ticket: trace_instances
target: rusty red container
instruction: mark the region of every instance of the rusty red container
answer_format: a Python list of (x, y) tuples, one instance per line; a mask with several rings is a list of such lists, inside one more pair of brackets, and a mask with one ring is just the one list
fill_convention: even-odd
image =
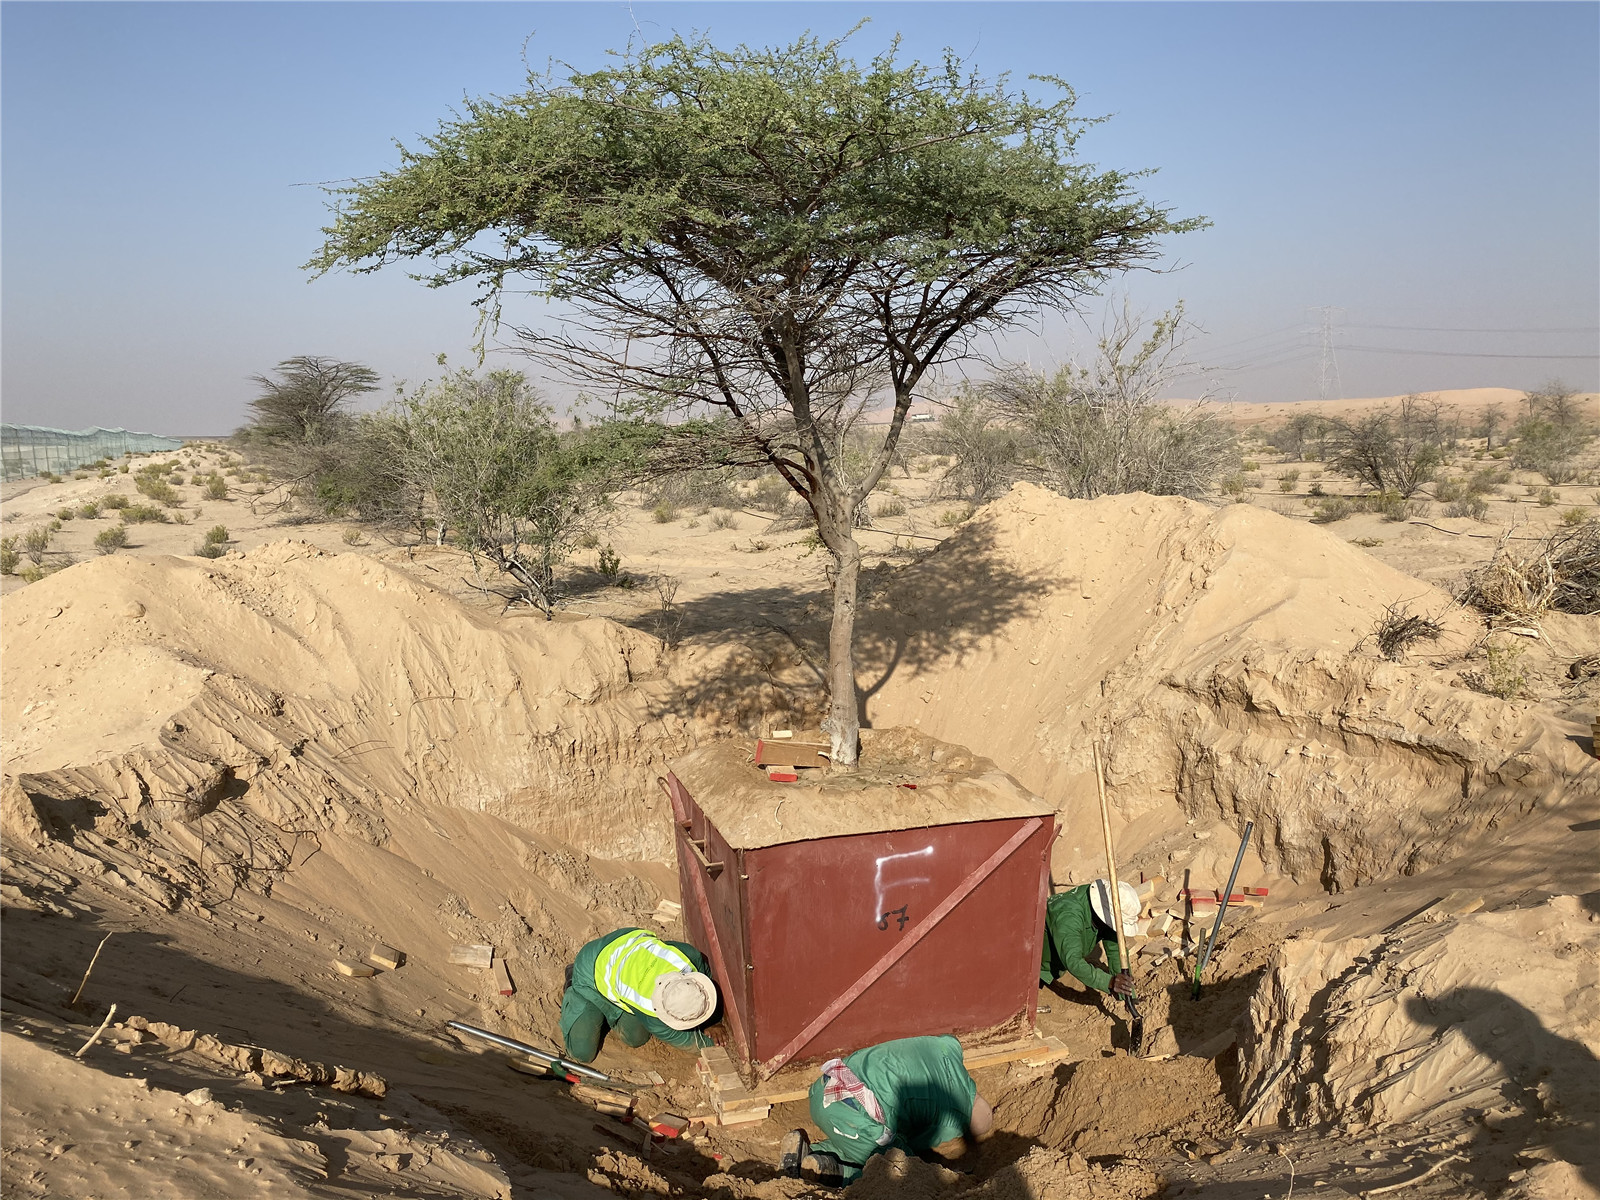
[(663, 782), (672, 801), (686, 936), (706, 953), (724, 1001), (724, 1038), (735, 1062), (764, 1078), (787, 1064), (813, 1062), (885, 1040), (927, 1034), (969, 1034), (1005, 1026), (1033, 1028), (1054, 817), (1052, 808), (990, 762), (911, 730), (864, 731), (861, 770), (850, 774), (801, 770), (799, 783), (772, 783), (752, 761), (752, 744), (740, 741), (708, 745), (679, 761)]

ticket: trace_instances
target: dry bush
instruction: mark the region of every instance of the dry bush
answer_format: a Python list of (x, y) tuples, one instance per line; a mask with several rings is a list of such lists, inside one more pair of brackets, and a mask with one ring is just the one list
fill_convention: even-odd
[(103, 530), (97, 534), (94, 540), (94, 544), (98, 552), (103, 555), (109, 555), (128, 544), (128, 533), (125, 525), (120, 523)]
[(1446, 505), (1443, 511), (1446, 517), (1467, 518), (1482, 521), (1487, 517), (1488, 505), (1481, 495), (1470, 493)]
[(1523, 665), (1524, 647), (1514, 641), (1501, 643), (1489, 642), (1485, 647), (1486, 667), (1481, 671), (1464, 672), (1462, 678), (1467, 685), (1475, 690), (1506, 700), (1519, 698), (1526, 692), (1527, 680)]
[(1388, 605), (1374, 628), (1372, 635), (1381, 654), (1390, 661), (1401, 661), (1407, 650), (1417, 643), (1437, 641), (1443, 633), (1443, 624), (1435, 618), (1409, 612), (1409, 602), (1401, 601)]
[(1329, 524), (1345, 519), (1356, 511), (1356, 506), (1344, 497), (1334, 496), (1320, 500), (1310, 521), (1319, 524)]
[(15, 573), (22, 560), (16, 548), (16, 537), (11, 537), (0, 538), (0, 575), (10, 575)]
[(722, 509), (717, 509), (710, 514), (709, 523), (711, 528), (721, 530), (738, 528), (740, 523), (735, 513)]
[(877, 508), (875, 516), (881, 518), (897, 517), (905, 515), (906, 505), (903, 499), (899, 497), (891, 497), (881, 502)]
[(1511, 550), (1503, 539), (1490, 561), (1467, 577), (1460, 599), (1491, 616), (1504, 616), (1531, 621), (1551, 610), (1580, 615), (1600, 615), (1600, 523), (1589, 522), (1577, 527), (1559, 529), (1529, 551)]
[(100, 499), (99, 504), (102, 508), (113, 510), (125, 510), (131, 503), (127, 497), (119, 493), (112, 493)]

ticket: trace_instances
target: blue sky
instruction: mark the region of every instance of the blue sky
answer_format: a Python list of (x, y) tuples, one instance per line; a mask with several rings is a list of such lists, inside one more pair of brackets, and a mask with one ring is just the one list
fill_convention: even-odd
[[(1136, 307), (1156, 311), (1181, 298), (1203, 333), (1193, 347), (1226, 391), (1250, 402), (1318, 395), (1318, 308), (1332, 305), (1340, 393), (1350, 397), (1469, 386), (1532, 387), (1555, 375), (1589, 391), (1600, 385), (1600, 4), (1251, 4), (621, 4), (13, 3), (0, 4), (0, 408), (6, 420), (76, 427), (97, 423), (183, 434), (228, 432), (243, 420), (252, 374), (299, 353), (365, 361), (391, 380), (429, 377), (438, 352), (467, 363), (475, 316), (466, 289), (429, 290), (397, 270), (311, 279), (300, 267), (317, 247), (326, 204), (317, 183), (368, 174), (395, 163), (394, 139), (414, 143), (466, 96), (510, 93), (549, 58), (591, 68), (639, 30), (648, 38), (701, 28), (719, 42), (779, 43), (807, 30), (833, 35), (871, 18), (851, 44), (866, 58), (900, 32), (907, 57), (935, 58), (949, 45), (985, 74), (1061, 74), (1078, 90), (1082, 114), (1113, 114), (1083, 141), (1083, 156), (1106, 167), (1159, 167), (1145, 194), (1215, 225), (1168, 243), (1170, 274), (1129, 276), (1121, 286)], [(1066, 357), (1101, 320), (1047, 313), (1001, 348), (1042, 365)], [(542, 319), (531, 300), (516, 317)]]

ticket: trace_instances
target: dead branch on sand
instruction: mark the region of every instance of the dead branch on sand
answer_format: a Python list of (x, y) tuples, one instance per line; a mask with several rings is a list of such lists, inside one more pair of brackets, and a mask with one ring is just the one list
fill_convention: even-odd
[(1488, 563), (1469, 575), (1459, 598), (1490, 616), (1505, 616), (1533, 622), (1550, 610), (1580, 615), (1600, 615), (1600, 523), (1590, 522), (1578, 527), (1557, 530), (1529, 551), (1510, 550), (1503, 539)]

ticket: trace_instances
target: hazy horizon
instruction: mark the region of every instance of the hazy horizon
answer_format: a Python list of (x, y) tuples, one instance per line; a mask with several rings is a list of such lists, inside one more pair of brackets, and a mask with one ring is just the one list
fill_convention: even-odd
[[(630, 39), (704, 29), (719, 43), (786, 43), (806, 30), (834, 36), (871, 17), (849, 46), (865, 60), (901, 31), (904, 58), (936, 59), (948, 44), (985, 75), (1061, 74), (1078, 90), (1080, 114), (1114, 114), (1083, 138), (1082, 157), (1105, 167), (1158, 169), (1141, 190), (1180, 215), (1207, 215), (1213, 228), (1166, 242), (1168, 274), (1136, 274), (1112, 282), (1111, 300), (1154, 313), (1182, 299), (1198, 328), (1194, 356), (1216, 368), (1205, 380), (1244, 403), (1281, 402), (1318, 397), (1325, 310), (1337, 364), (1330, 394), (1365, 397), (1477, 387), (1535, 388), (1554, 376), (1585, 392), (1600, 387), (1600, 5), (1584, 4), (603, 4), (0, 4), (2, 123), (0, 413), (6, 421), (72, 428), (101, 425), (189, 435), (226, 433), (243, 422), (253, 375), (297, 354), (363, 361), (391, 383), (437, 376), (436, 354), (468, 365), (476, 314), (468, 287), (429, 290), (396, 267), (372, 276), (333, 275), (314, 281), (303, 271), (327, 218), (321, 183), (371, 174), (395, 163), (393, 138), (412, 146), (466, 97), (513, 93), (549, 57), (589, 69)], [(1079, 318), (1046, 313), (990, 351), (1046, 367), (1083, 348), (1103, 319), (1097, 308)], [(515, 354), (496, 352), (491, 365), (521, 365), (555, 397), (568, 394)], [(530, 324), (559, 316), (525, 299), (511, 316)]]

